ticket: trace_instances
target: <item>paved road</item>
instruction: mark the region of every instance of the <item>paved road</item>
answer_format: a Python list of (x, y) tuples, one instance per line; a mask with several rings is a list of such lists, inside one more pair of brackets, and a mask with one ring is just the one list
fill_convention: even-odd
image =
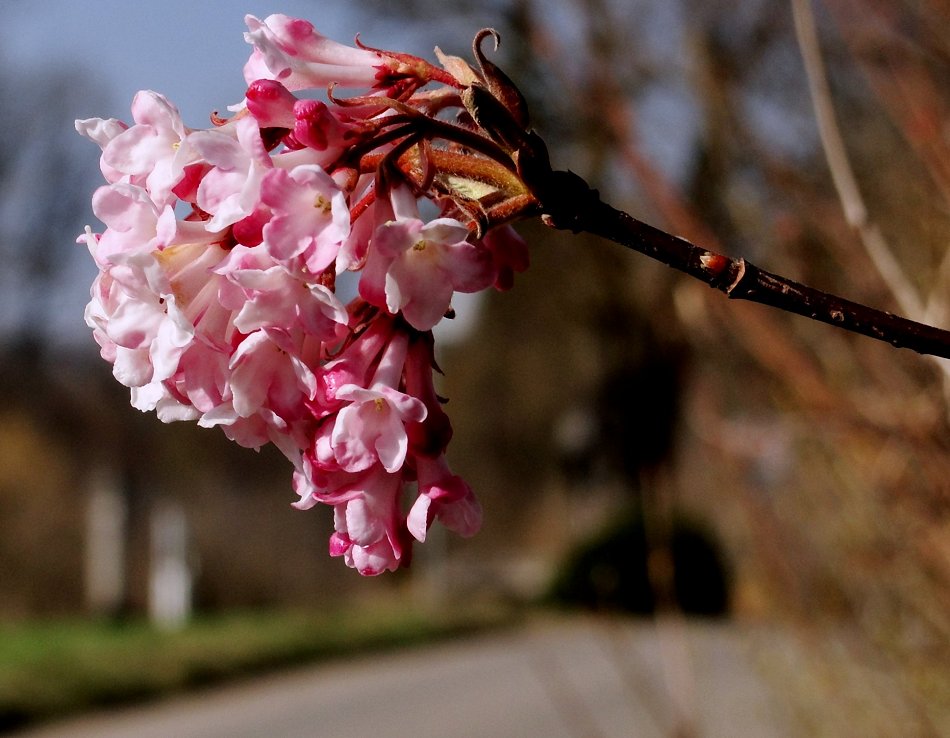
[(293, 738), (302, 737), (401, 738), (668, 738), (672, 736), (790, 738), (795, 735), (772, 691), (758, 676), (750, 649), (757, 637), (733, 624), (687, 623), (649, 624), (581, 619), (540, 623), (517, 631), (475, 637), (414, 650), (323, 664), (139, 707), (99, 714), (18, 734), (22, 738)]

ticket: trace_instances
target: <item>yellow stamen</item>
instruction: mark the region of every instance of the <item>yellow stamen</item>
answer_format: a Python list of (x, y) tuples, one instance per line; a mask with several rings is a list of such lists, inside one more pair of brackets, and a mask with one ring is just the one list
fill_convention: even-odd
[(325, 214), (330, 214), (332, 207), (330, 202), (325, 198), (321, 195), (317, 195), (313, 207), (320, 210)]

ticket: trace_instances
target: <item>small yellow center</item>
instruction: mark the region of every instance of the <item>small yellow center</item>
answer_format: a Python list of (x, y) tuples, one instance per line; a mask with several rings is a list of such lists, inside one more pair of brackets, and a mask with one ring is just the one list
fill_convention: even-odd
[(376, 412), (382, 412), (384, 409), (386, 404), (383, 398), (377, 398), (374, 400)]
[(420, 240), (413, 245), (412, 248), (415, 251), (424, 251), (427, 246), (426, 240)]
[(331, 203), (325, 198), (321, 195), (317, 195), (313, 207), (321, 211), (325, 214), (329, 214), (331, 211)]

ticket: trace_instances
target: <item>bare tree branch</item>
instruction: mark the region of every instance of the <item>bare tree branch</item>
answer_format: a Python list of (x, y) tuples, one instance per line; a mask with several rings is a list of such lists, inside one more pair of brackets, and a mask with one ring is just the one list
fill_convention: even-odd
[[(926, 320), (943, 312), (943, 300), (938, 288), (944, 284), (944, 272), (950, 265), (950, 251), (941, 266), (934, 292), (926, 303), (906, 276), (879, 227), (871, 220), (849, 160), (835, 112), (818, 38), (810, 0), (791, 0), (797, 38), (805, 66), (811, 96), (823, 149), (847, 222), (858, 234), (867, 253), (903, 311), (914, 318)], [(950, 362), (936, 361), (943, 375), (945, 396), (950, 407)], [(946, 358), (946, 354), (924, 351), (929, 354)]]
[(600, 200), (599, 194), (572, 172), (554, 171), (542, 179), (533, 181), (533, 193), (539, 201), (544, 220), (551, 227), (598, 235), (651, 257), (691, 276), (723, 292), (731, 298), (748, 300), (800, 315), (927, 355), (950, 358), (950, 332), (869, 307), (807, 286), (759, 268), (744, 259), (729, 257), (693, 244), (640, 221)]

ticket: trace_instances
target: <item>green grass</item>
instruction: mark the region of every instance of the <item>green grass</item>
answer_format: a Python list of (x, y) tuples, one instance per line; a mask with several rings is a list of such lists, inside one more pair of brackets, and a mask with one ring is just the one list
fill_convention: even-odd
[(143, 622), (108, 623), (74, 620), (0, 627), (0, 731), (92, 708), (144, 699), (281, 667), (364, 651), (421, 643), (508, 622), (506, 615), (495, 613), (432, 616), (418, 610), (388, 607), (322, 614), (307, 612), (252, 612), (199, 617), (181, 631), (160, 631)]

